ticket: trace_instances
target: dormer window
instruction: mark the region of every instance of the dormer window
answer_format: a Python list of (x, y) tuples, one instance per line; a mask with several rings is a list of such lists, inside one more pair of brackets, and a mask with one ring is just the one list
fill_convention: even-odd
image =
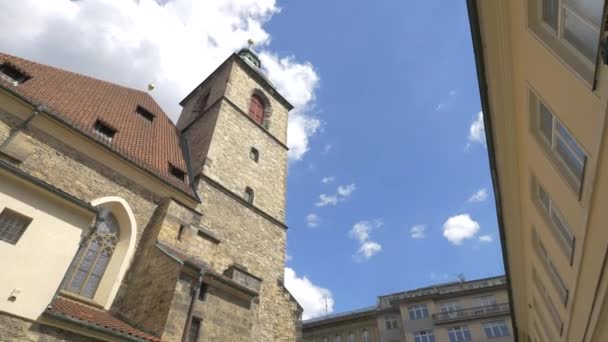
[(169, 164), (169, 170), (171, 175), (176, 178), (182, 181), (185, 181), (185, 177), (186, 175), (185, 171), (184, 171), (170, 163)]
[(254, 94), (251, 97), (249, 108), (249, 116), (255, 121), (259, 124), (262, 125), (264, 120), (264, 116), (265, 106), (264, 102), (260, 96)]
[(14, 84), (15, 86), (27, 81), (30, 77), (19, 70), (13, 66), (7, 63), (2, 63), (4, 64), (0, 64), (0, 78), (4, 79), (4, 80)]
[(155, 116), (153, 113), (141, 106), (137, 106), (136, 111), (137, 114), (141, 117), (150, 122), (153, 122)]
[(108, 143), (109, 144), (111, 143), (113, 138), (116, 133), (116, 130), (108, 125), (99, 120), (97, 120), (94, 125), (94, 130), (98, 138), (99, 138), (104, 142)]

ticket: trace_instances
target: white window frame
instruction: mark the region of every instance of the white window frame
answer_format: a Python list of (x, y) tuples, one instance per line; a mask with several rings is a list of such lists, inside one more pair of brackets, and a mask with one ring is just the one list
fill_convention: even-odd
[(493, 306), (497, 304), (496, 297), (493, 295), (485, 295), (478, 297), (474, 298), (474, 306), (477, 307), (482, 307)]
[(441, 312), (446, 314), (450, 317), (452, 317), (452, 318), (457, 316), (457, 312), (463, 310), (464, 308), (462, 304), (458, 302), (445, 302), (447, 303), (442, 303), (440, 304)]
[(450, 342), (465, 342), (472, 341), (472, 337), (470, 332), (467, 326), (454, 326), (449, 328), (448, 329), (448, 335)]
[[(506, 323), (506, 321), (502, 320), (503, 321), (498, 321), (488, 322), (483, 324), (483, 328), (487, 338), (511, 336), (510, 335), (510, 334), (508, 326)], [(503, 331), (507, 332), (505, 333), (507, 334), (503, 334)], [(487, 334), (489, 330), (490, 334)]]
[(428, 318), (429, 316), (428, 310), (426, 304), (416, 304), (414, 305), (408, 306), (408, 312), (410, 320), (418, 320)]
[(419, 331), (414, 333), (414, 342), (435, 342), (435, 338), (434, 334), (432, 330), (422, 330), (424, 331)]

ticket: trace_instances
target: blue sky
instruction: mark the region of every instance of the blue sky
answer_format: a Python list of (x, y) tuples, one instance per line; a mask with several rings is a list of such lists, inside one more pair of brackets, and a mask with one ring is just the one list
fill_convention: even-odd
[[(375, 296), (435, 283), (455, 280), (458, 272), (470, 279), (502, 274), (503, 270), (486, 148), (481, 143), (469, 143), (470, 127), (481, 109), (465, 2), (425, 1), (421, 2), (383, 1), (369, 7), (369, 2), (349, 2), (349, 7), (338, 1), (309, 0), (281, 2), (282, 11), (267, 26), (272, 36), (272, 47), (311, 62), (321, 78), (316, 101), (316, 110), (323, 123), (323, 131), (311, 139), (311, 151), (300, 161), (291, 163), (288, 190), (288, 254), (293, 258), (288, 265), (332, 293), (336, 312), (375, 304)], [(481, 226), (477, 236), (490, 235), (494, 241), (488, 243), (475, 238), (465, 240), (461, 245), (453, 245), (443, 235), (443, 225), (449, 217), (466, 213)], [(367, 260), (353, 258), (359, 247), (358, 241), (349, 237), (349, 232), (357, 221), (381, 219), (385, 224), (371, 232), (371, 239), (382, 245), (382, 250)], [(338, 185), (356, 184), (356, 189), (349, 198), (334, 206), (314, 207), (320, 194), (334, 194)], [(426, 225), (425, 239), (413, 239), (410, 235), (411, 226)], [(469, 203), (467, 199), (484, 187), (488, 193), (486, 201)], [(313, 213), (319, 216), (319, 227), (307, 228), (306, 216)], [(322, 177), (334, 177), (334, 183), (322, 184)]]
[(342, 311), (374, 304), (378, 295), (454, 280), (460, 272), (470, 279), (502, 274), (503, 270), (487, 158), (465, 1), (427, 1), (227, 0), (201, 1), (193, 0), (26, 0), (0, 2), (0, 21), (12, 29), (11, 35), (0, 35), (1, 51), (143, 90), (151, 81), (157, 85), (152, 95), (174, 121), (180, 113), (179, 101), (234, 51), (238, 51), (251, 37), (269, 77), (296, 108), (290, 113), (288, 139), (290, 150), (288, 189), (288, 261), (285, 271), (285, 284), (304, 307), (305, 318), (324, 313), (326, 295), (330, 310)]

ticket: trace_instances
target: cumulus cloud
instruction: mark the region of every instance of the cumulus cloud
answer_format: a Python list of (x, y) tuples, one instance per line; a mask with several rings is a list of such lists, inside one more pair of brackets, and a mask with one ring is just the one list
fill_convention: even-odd
[(243, 46), (248, 39), (253, 39), (269, 78), (279, 90), (295, 107), (289, 117), (288, 136), (289, 156), (291, 160), (300, 160), (309, 149), (309, 138), (318, 131), (321, 122), (313, 114), (316, 90), (319, 84), (319, 77), (311, 63), (298, 61), (294, 56), (280, 56), (269, 50), (270, 35), (263, 26), (280, 11), (275, 0), (223, 0), (211, 1), (177, 0), (164, 1), (144, 0), (135, 1), (103, 0), (74, 1), (68, 0), (24, 0), (0, 2), (0, 22), (11, 29), (11, 34), (0, 35), (0, 44), (5, 52), (127, 86), (144, 90), (149, 82), (154, 82), (157, 88), (151, 93), (172, 119), (176, 120), (181, 111), (178, 102), (211, 73), (229, 55)]
[(488, 195), (487, 190), (486, 188), (483, 188), (479, 190), (469, 197), (468, 201), (470, 203), (482, 202), (486, 200)]
[(296, 299), (304, 309), (303, 316), (304, 320), (323, 315), (326, 313), (326, 306), (328, 314), (334, 311), (334, 300), (331, 291), (325, 288), (323, 288), (313, 283), (305, 276), (299, 277), (292, 268), (286, 267), (285, 270), (285, 285), (286, 287)]
[(323, 177), (321, 180), (321, 181), (323, 184), (327, 184), (331, 183), (336, 179), (333, 177), (329, 177), (330, 176), (326, 177)]
[(380, 218), (372, 221), (360, 221), (354, 224), (352, 228), (349, 232), (350, 237), (358, 241), (360, 245), (355, 255), (353, 256), (356, 261), (360, 261), (367, 260), (382, 250), (382, 246), (378, 243), (371, 240), (370, 235), (373, 231), (383, 226), (383, 222)]
[(422, 239), (426, 237), (425, 233), (426, 229), (426, 226), (424, 225), (418, 224), (420, 225), (416, 225), (410, 228), (410, 234), (411, 238), (416, 239)]
[(474, 221), (468, 213), (458, 215), (454, 216), (447, 219), (443, 226), (443, 234), (446, 239), (455, 245), (461, 245), (465, 239), (471, 239), (475, 237), (478, 232), (480, 228), (479, 222)]
[(306, 216), (307, 227), (314, 228), (319, 226), (320, 222), (320, 218), (317, 214), (311, 213)]
[(487, 234), (488, 235), (482, 235), (478, 238), (480, 242), (483, 242), (488, 243), (493, 241), (493, 237), (491, 235)]
[(483, 119), (483, 114), (480, 110), (475, 120), (472, 123), (469, 130), (468, 142), (467, 147), (474, 143), (477, 143), (485, 145), (485, 131)]
[[(344, 201), (350, 197), (356, 189), (355, 183), (347, 185), (341, 185), (337, 187), (336, 194), (331, 195), (323, 194), (319, 195), (319, 199), (314, 206), (321, 207), (328, 205), (335, 205), (339, 202)], [(322, 178), (322, 182), (325, 183), (326, 178)], [(333, 177), (331, 177), (331, 181), (333, 181)], [(329, 180), (326, 182), (329, 183)]]

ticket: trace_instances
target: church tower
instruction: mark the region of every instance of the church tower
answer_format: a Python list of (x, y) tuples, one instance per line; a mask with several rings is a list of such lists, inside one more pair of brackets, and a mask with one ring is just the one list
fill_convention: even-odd
[(231, 56), (181, 102), (183, 109), (177, 125), (189, 155), (191, 178), (202, 203), (201, 207), (200, 238), (196, 244), (190, 243), (187, 252), (203, 260), (211, 273), (228, 274), (254, 292), (250, 305), (239, 305), (240, 299), (230, 290), (203, 286), (202, 291), (207, 291), (209, 298), (217, 298), (205, 302), (209, 307), (201, 312), (203, 316), (200, 334), (211, 340), (231, 340), (224, 335), (229, 329), (243, 335), (233, 339), (244, 341), (294, 341), (298, 332), (302, 309), (284, 287), (283, 282), (286, 236), (285, 218), (287, 165), (287, 135), (288, 113), (293, 107), (276, 89), (263, 72), (260, 58), (248, 47)]

